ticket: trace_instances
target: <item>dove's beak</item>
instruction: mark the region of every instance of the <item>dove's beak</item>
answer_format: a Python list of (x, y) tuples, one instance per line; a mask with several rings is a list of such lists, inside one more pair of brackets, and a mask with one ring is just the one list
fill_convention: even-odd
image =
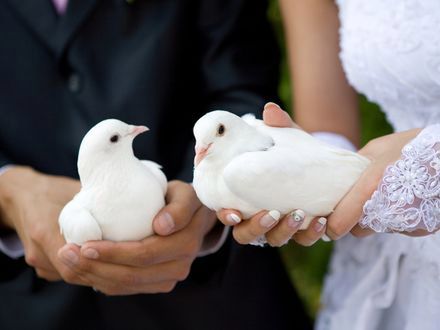
[(194, 166), (196, 166), (207, 156), (209, 149), (212, 144), (213, 143), (208, 144), (208, 145), (196, 143), (195, 150), (196, 155), (195, 156), (194, 162)]
[(129, 135), (133, 135), (131, 136), (135, 137), (140, 134), (149, 130), (149, 128), (145, 126), (137, 126), (131, 125), (130, 130), (130, 131)]

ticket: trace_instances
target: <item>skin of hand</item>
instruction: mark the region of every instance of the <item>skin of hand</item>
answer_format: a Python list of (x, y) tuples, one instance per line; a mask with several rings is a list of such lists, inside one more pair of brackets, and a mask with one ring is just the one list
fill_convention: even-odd
[[(363, 237), (374, 233), (370, 228), (361, 228), (358, 223), (363, 211), (363, 206), (377, 188), (382, 179), (385, 168), (400, 158), (402, 148), (420, 133), (420, 128), (388, 135), (370, 141), (359, 153), (370, 159), (371, 163), (351, 189), (338, 204), (334, 211), (328, 218), (326, 233), (330, 238), (336, 240), (351, 232), (354, 236)], [(234, 226), (234, 236), (239, 242), (248, 243), (260, 235), (265, 234), (269, 244), (273, 245), (274, 240), (272, 236), (285, 238), (292, 234), (291, 230), (286, 229), (281, 220), (268, 229), (264, 229), (259, 223), (260, 217), (266, 213), (262, 211), (247, 221)], [(265, 106), (264, 117), (265, 123), (272, 126), (283, 127), (292, 126), (290, 117), (272, 102)], [(315, 221), (307, 230), (294, 233), (292, 238), (300, 244), (307, 246), (312, 245), (324, 233), (314, 230)], [(240, 218), (240, 213), (233, 210), (221, 210), (218, 215), (222, 222), (229, 225), (233, 225), (232, 218), (227, 214), (234, 213)], [(431, 233), (421, 230), (404, 234), (412, 236), (423, 236)], [(275, 240), (276, 247), (280, 241)]]
[(173, 289), (177, 282), (186, 278), (202, 243), (204, 235), (212, 228), (215, 222), (215, 215), (200, 204), (192, 187), (188, 184), (178, 181), (170, 181), (166, 198), (167, 204), (154, 219), (153, 226), (157, 235), (135, 242), (121, 242), (99, 241), (88, 242), (80, 248), (73, 244), (67, 244), (59, 231), (58, 216), (64, 206), (80, 189), (79, 181), (64, 177), (46, 175), (27, 167), (15, 166), (0, 176), (0, 217), (2, 226), (15, 230), (23, 243), (26, 262), (35, 269), (38, 276), (50, 281), (63, 280), (72, 284), (91, 286), (104, 293), (111, 295), (142, 293), (167, 292)]
[(24, 247), (26, 263), (35, 269), (38, 276), (51, 281), (60, 280), (68, 273), (68, 268), (57, 258), (57, 252), (65, 243), (58, 226), (58, 216), (64, 206), (80, 189), (79, 181), (59, 176), (51, 176), (40, 173), (28, 167), (14, 166), (0, 176), (0, 212), (2, 225), (16, 231)]
[[(329, 216), (328, 220), (327, 235), (332, 239), (338, 239), (350, 232), (355, 236), (362, 237), (375, 233), (369, 228), (362, 229), (358, 223), (363, 213), (363, 206), (377, 188), (382, 179), (384, 173), (387, 166), (392, 164), (400, 158), (402, 148), (420, 133), (421, 129), (413, 129), (408, 131), (392, 134), (377, 138), (371, 141), (358, 152), (360, 154), (370, 159), (371, 163), (351, 189), (338, 204), (333, 213)], [(419, 230), (412, 232), (405, 232), (406, 235), (413, 236), (418, 236), (430, 234), (428, 231)]]
[[(264, 234), (269, 245), (276, 247), (284, 245), (291, 239), (304, 246), (309, 246), (313, 244), (324, 235), (327, 221), (324, 217), (313, 219), (308, 228), (305, 230), (298, 231), (304, 219), (304, 211), (298, 210), (293, 214), (286, 215), (278, 219), (271, 216), (272, 212), (263, 211), (258, 213), (251, 218), (241, 222), (242, 216), (237, 210), (224, 209), (217, 212), (217, 216), (222, 223), (229, 226), (233, 226), (233, 235), (236, 241), (242, 244), (248, 244)], [(278, 127), (293, 127), (300, 128), (290, 118), (288, 114), (282, 110), (279, 106), (273, 103), (267, 103), (264, 108), (263, 116), (264, 122), (268, 125)]]
[(69, 270), (68, 276), (63, 278), (70, 283), (90, 286), (107, 295), (125, 295), (143, 293), (158, 293), (171, 292), (178, 282), (186, 279), (189, 274), (192, 263), (196, 257), (202, 245), (204, 237), (214, 226), (216, 219), (214, 212), (201, 205), (191, 185), (178, 181), (170, 181), (166, 198), (167, 205), (158, 213), (153, 222), (153, 227), (157, 235), (152, 236), (140, 241), (124, 242), (98, 241), (91, 241), (79, 247), (74, 244), (67, 244), (59, 250), (58, 255), (59, 259)]

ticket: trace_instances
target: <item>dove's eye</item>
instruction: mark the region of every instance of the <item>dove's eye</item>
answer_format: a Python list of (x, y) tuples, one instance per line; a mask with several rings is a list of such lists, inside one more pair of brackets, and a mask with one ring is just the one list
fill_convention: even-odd
[(118, 142), (119, 138), (119, 136), (120, 135), (116, 134), (114, 135), (110, 138), (110, 142), (113, 143), (114, 143)]
[(222, 136), (224, 134), (225, 130), (225, 126), (222, 124), (220, 124), (217, 129), (217, 135)]

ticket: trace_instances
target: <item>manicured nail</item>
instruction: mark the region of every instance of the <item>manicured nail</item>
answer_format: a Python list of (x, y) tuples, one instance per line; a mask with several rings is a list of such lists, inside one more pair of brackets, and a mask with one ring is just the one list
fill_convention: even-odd
[(275, 210), (272, 210), (270, 211), (260, 219), (260, 225), (264, 227), (269, 228), (275, 224), (280, 219), (281, 215), (279, 211)]
[(270, 102), (266, 103), (266, 104), (264, 108), (266, 109), (269, 105), (273, 105), (280, 109), (281, 109), (279, 105), (273, 102)]
[(237, 224), (241, 222), (242, 219), (237, 215), (235, 213), (231, 213), (226, 216), (227, 221), (233, 223)]
[(161, 214), (158, 220), (159, 228), (160, 226), (161, 230), (160, 234), (167, 234), (171, 232), (174, 228), (175, 227), (175, 223), (172, 217), (168, 212), (165, 212)]
[(331, 238), (325, 234), (321, 237), (322, 241), (326, 242), (330, 242), (331, 240)]
[(314, 225), (314, 229), (316, 232), (320, 232), (325, 226), (327, 222), (327, 219), (323, 217), (322, 217), (320, 218), (319, 218), (317, 222)]
[(89, 259), (98, 259), (99, 255), (99, 254), (95, 249), (91, 248), (86, 248), (82, 253), (82, 255)]
[(303, 210), (299, 209), (294, 211), (290, 214), (295, 218), (293, 219), (298, 222), (300, 221), (303, 221), (305, 217), (305, 212)]
[(71, 265), (75, 265), (77, 264), (79, 260), (79, 257), (74, 251), (70, 250), (66, 250), (68, 251), (64, 251), (61, 256), (64, 263), (70, 266)]
[(305, 212), (301, 210), (298, 209), (298, 210), (293, 211), (290, 215), (288, 219), (288, 226), (293, 229), (295, 229), (299, 227), (302, 223), (305, 217)]

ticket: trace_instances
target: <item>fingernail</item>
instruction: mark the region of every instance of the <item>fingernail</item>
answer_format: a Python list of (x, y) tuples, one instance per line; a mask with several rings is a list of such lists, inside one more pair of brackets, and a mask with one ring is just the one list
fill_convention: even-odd
[(237, 215), (235, 213), (231, 213), (227, 215), (226, 218), (229, 222), (237, 224), (241, 222), (241, 218)]
[(331, 240), (329, 236), (325, 234), (321, 237), (322, 241), (326, 242), (330, 242)]
[(89, 259), (98, 259), (99, 255), (99, 253), (94, 249), (92, 248), (88, 248), (82, 252), (82, 255)]
[(79, 260), (79, 256), (73, 251), (71, 250), (67, 250), (62, 253), (62, 258), (65, 264), (66, 263), (68, 265), (75, 265), (77, 264)]
[(174, 229), (175, 225), (174, 221), (172, 217), (168, 212), (164, 212), (159, 218), (158, 220), (159, 226), (161, 229), (161, 234), (167, 234), (171, 232)]
[(291, 213), (289, 218), (288, 219), (288, 226), (293, 229), (295, 229), (299, 227), (302, 223), (305, 217), (305, 212), (301, 210), (296, 210)]
[(268, 228), (274, 225), (279, 220), (281, 215), (279, 211), (275, 210), (272, 210), (270, 211), (260, 219), (260, 225), (264, 227)]
[(293, 211), (291, 214), (293, 217), (295, 221), (300, 222), (298, 221), (303, 221), (305, 217), (305, 212), (303, 210), (300, 209)]
[(322, 217), (320, 218), (319, 218), (317, 222), (314, 225), (314, 229), (316, 232), (320, 232), (325, 226), (327, 222), (327, 219), (323, 217)]
[(264, 108), (265, 108), (266, 110), (267, 106), (272, 105), (276, 106), (277, 108), (281, 109), (279, 105), (273, 102), (270, 102), (266, 103), (266, 104)]

